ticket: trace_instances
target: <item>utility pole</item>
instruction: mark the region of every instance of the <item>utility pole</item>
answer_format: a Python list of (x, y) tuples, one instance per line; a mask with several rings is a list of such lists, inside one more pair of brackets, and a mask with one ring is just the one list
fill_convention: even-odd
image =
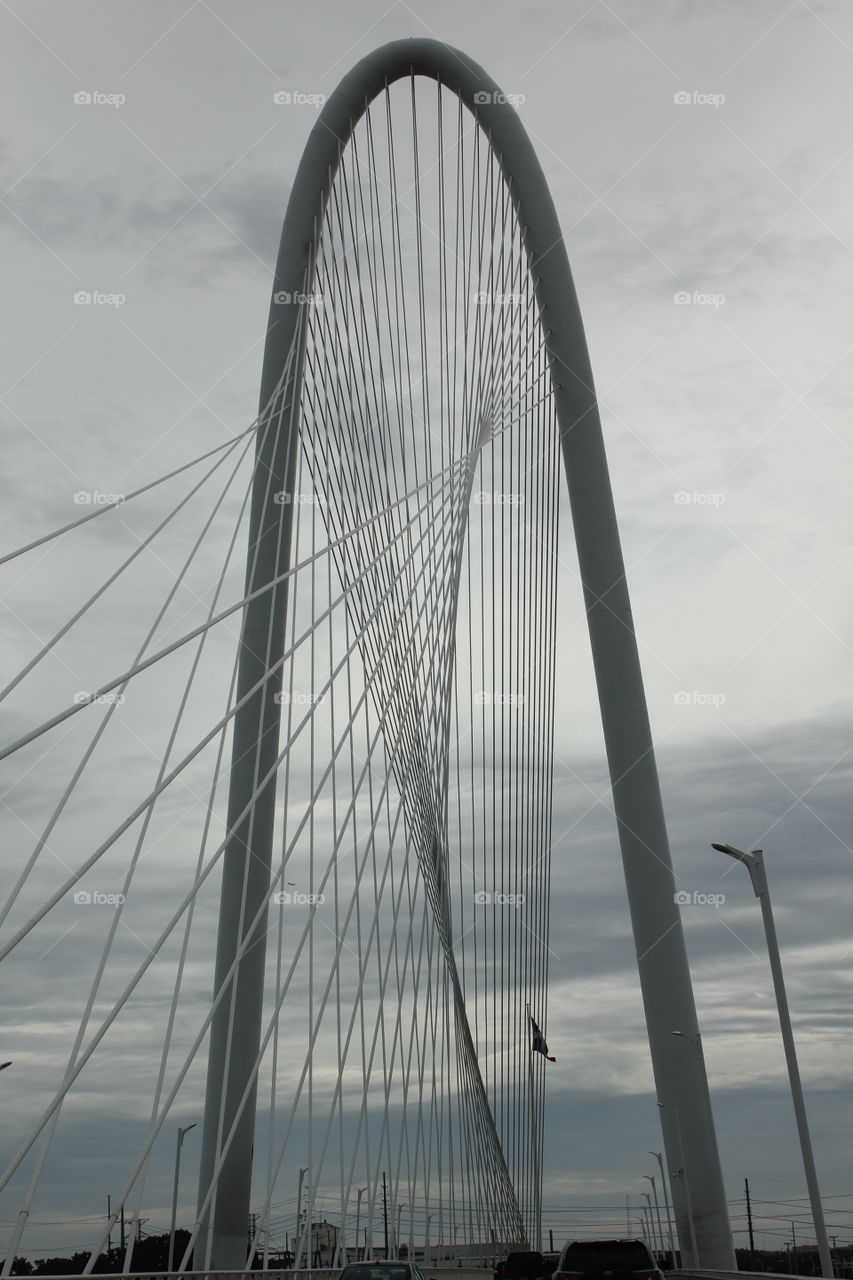
[(107, 1242), (107, 1249), (109, 1253), (112, 1247), (111, 1242), (111, 1230), (112, 1226), (111, 1219), (111, 1198), (108, 1193), (107, 1200), (107, 1212), (109, 1227)]
[(124, 1252), (126, 1248), (125, 1209), (124, 1211), (124, 1206), (122, 1203), (120, 1214), (120, 1239), (122, 1252)]
[(745, 1178), (745, 1184), (746, 1202), (750, 1253), (754, 1253), (754, 1242), (753, 1225), (749, 1185), (748, 1178)]
[(304, 1175), (314, 1166), (309, 1166), (299, 1169), (299, 1179), (298, 1186), (296, 1232), (294, 1240), (294, 1267), (298, 1269), (302, 1253), (302, 1247), (304, 1239), (304, 1229), (301, 1222), (302, 1204), (302, 1192)]
[(549, 1250), (552, 1254), (554, 1252), (553, 1233), (553, 1229), (549, 1229)]
[(383, 1204), (384, 1226), (384, 1255), (386, 1262), (389, 1258), (388, 1219), (387, 1186), (385, 1173), (384, 1170), (382, 1175), (383, 1183)]

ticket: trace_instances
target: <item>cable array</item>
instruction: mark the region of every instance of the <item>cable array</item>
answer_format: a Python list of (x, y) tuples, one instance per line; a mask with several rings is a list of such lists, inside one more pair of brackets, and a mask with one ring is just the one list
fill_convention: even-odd
[[(52, 783), (28, 820), (14, 885), (0, 916), (0, 957), (9, 965), (45, 964), (75, 1014), (66, 1044), (38, 1074), (24, 1128), (0, 1183), (21, 1188), (4, 1274), (22, 1248), (50, 1159), (73, 1160), (76, 1102), (136, 1034), (140, 1008), (153, 1009), (147, 1052), (131, 1073), (133, 1132), (113, 1153), (123, 1169), (112, 1216), (91, 1239), (90, 1272), (123, 1205), (131, 1222), (123, 1269), (132, 1270), (134, 1225), (166, 1185), (173, 1126), (200, 1113), (204, 1045), (220, 1004), (234, 1027), (233, 977), (249, 942), (211, 998), (203, 983), (210, 966), (218, 868), (231, 831), (253, 821), (254, 801), (275, 780), (277, 852), (268, 896), (249, 928), (267, 949), (260, 1046), (233, 1124), (220, 1111), (214, 1178), (197, 1218), (216, 1207), (217, 1180), (251, 1090), (258, 1087), (250, 1267), (289, 1242), (302, 1262), (333, 1265), (353, 1250), (384, 1251), (387, 1199), (389, 1248), (482, 1246), (485, 1256), (540, 1237), (545, 1060), (531, 1052), (530, 1018), (546, 1026), (560, 450), (543, 333), (525, 243), (523, 211), (480, 124), (443, 85), (410, 78), (390, 86), (367, 107), (319, 204), (304, 294), (279, 303), (300, 306), (298, 330), (275, 394), (251, 428), (198, 460), (207, 470), (164, 511), (162, 494), (193, 466), (189, 463), (136, 490), (133, 510), (158, 495), (147, 528), (121, 507), (89, 514), (31, 542), (0, 563), (39, 551), (48, 567), (68, 544), (118, 521), (131, 542), (95, 588), (45, 631), (1, 694), (16, 711), (1, 758), (17, 770), (7, 804), (49, 760)], [(247, 452), (267, 432), (299, 433), (292, 489), (266, 495), (269, 517), (292, 530), (289, 564), (260, 589), (239, 574), (251, 495), (267, 483)], [(238, 709), (269, 686), (280, 677), (281, 730), (272, 774), (255, 776), (248, 804), (226, 820), (230, 730)], [(285, 647), (257, 637), (267, 671), (253, 688), (237, 690), (237, 623), (247, 603), (266, 590), (286, 592)], [(117, 886), (100, 937), (62, 932), (71, 897), (96, 874)], [(49, 702), (104, 632), (103, 609), (121, 592), (122, 640), (98, 652), (90, 692)], [(81, 802), (106, 792), (91, 823), (80, 823)], [(201, 1238), (196, 1226), (179, 1265), (188, 1269)], [(319, 1250), (321, 1213), (338, 1224)]]

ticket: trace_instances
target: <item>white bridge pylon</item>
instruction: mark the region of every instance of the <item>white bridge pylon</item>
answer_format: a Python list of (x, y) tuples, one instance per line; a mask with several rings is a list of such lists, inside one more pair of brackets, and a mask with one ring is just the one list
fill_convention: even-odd
[[(385, 46), (353, 67), (325, 106), (307, 144), (288, 205), (275, 277), (260, 401), (279, 417), (279, 431), (265, 435), (264, 464), (256, 480), (250, 585), (271, 581), (290, 552), (294, 503), (289, 500), (276, 521), (269, 490), (292, 495), (300, 447), (322, 457), (321, 439), (341, 424), (340, 403), (352, 434), (368, 436), (364, 487), (375, 483), (387, 502), (388, 449), (408, 409), (415, 457), (446, 427), (440, 459), (472, 456), (481, 435), (458, 433), (459, 396), (470, 423), (497, 418), (494, 431), (508, 435), (507, 406), (518, 413), (515, 436), (530, 425), (524, 399), (534, 381), (554, 415), (568, 482), (655, 1073), (670, 1168), (687, 1170), (693, 1190), (690, 1216), (680, 1182), (674, 1182), (675, 1211), (686, 1257), (695, 1231), (698, 1266), (732, 1266), (733, 1253), (704, 1066), (699, 1058), (688, 1066), (672, 1052), (672, 1028), (698, 1030), (624, 571), (589, 360), (562, 237), (546, 182), (517, 115), (495, 82), (464, 54), (434, 40), (404, 40)], [(468, 1043), (468, 1023), (452, 946), (449, 839), (441, 820), (448, 806), (439, 781), (447, 777), (458, 581), (466, 529), (466, 502), (451, 514), (445, 575), (451, 588), (446, 639), (419, 656), (423, 667), (443, 658), (448, 677), (431, 690), (437, 731), (429, 747), (412, 722), (404, 765), (396, 765), (408, 831), (419, 833), (418, 865), (434, 882), (430, 899), (454, 993), (456, 1032)], [(217, 978), (223, 981), (245, 936), (245, 919), (261, 921), (274, 819), (271, 794), (264, 818), (253, 808), (254, 831), (235, 838), (226, 858)], [(242, 1064), (227, 1056), (225, 1007), (213, 1027), (200, 1212), (213, 1176), (226, 1097), (248, 1094), (258, 1019), (247, 993), (262, 982), (260, 957), (251, 976), (245, 966), (234, 985), (236, 1043), (247, 1046)], [(232, 806), (238, 813), (275, 752), (277, 711), (260, 693), (236, 724)], [(208, 1231), (208, 1256), (221, 1266), (237, 1243), (246, 1205), (252, 1124), (240, 1126), (218, 1180), (229, 1193)], [(417, 115), (416, 81), (423, 76), (437, 85), (437, 162), (431, 173), (435, 207), (426, 212), (419, 147), (430, 130)], [(410, 92), (414, 180), (401, 192), (392, 122), (396, 82)], [(247, 607), (246, 630), (252, 637), (274, 635), (273, 653), (284, 639), (285, 584), (277, 600), (272, 592)], [(458, 98), (455, 185), (448, 224), (444, 96)], [(468, 155), (471, 170), (469, 257), (465, 263), (464, 110), (476, 123)], [(402, 724), (424, 710), (410, 689), (393, 690), (384, 709)], [(247, 685), (257, 684), (265, 658), (256, 640), (248, 641), (242, 659)], [(459, 312), (459, 294), (472, 284), (489, 320), (474, 320)], [(440, 244), (438, 277), (427, 278), (423, 241), (430, 235)], [(526, 346), (528, 375), (506, 385), (507, 363)], [(409, 343), (420, 345), (420, 379), (412, 396)], [(242, 885), (247, 905), (242, 922), (227, 910)], [(370, 414), (361, 412), (370, 380), (381, 384)], [(537, 461), (558, 469), (557, 453), (546, 441)], [(485, 1089), (475, 1068), (475, 1094), (492, 1120)], [(415, 259), (414, 298), (400, 278)], [(391, 250), (375, 232), (388, 217)], [(329, 289), (337, 306), (317, 320)], [(377, 123), (384, 115), (388, 130), (377, 148)], [(512, 308), (534, 303), (517, 324)], [(294, 353), (289, 379), (280, 378), (284, 361)], [(297, 307), (281, 312), (285, 299), (300, 299)], [(484, 151), (492, 164), (481, 172)]]

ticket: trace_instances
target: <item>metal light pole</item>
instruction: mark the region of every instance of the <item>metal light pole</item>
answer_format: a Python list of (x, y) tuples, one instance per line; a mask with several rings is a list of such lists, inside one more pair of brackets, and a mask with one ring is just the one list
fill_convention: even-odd
[[(676, 1177), (680, 1176), (683, 1180), (684, 1186), (684, 1197), (689, 1229), (691, 1257), (689, 1264), (693, 1268), (699, 1265), (695, 1226), (688, 1172), (684, 1162), (684, 1154), (679, 1113), (677, 1109), (668, 1107), (662, 1103), (658, 1102), (659, 1109), (672, 1111), (674, 1118), (681, 1166)], [(682, 1245), (682, 1265), (684, 1265), (684, 1250)]]
[(367, 1191), (368, 1187), (358, 1188), (357, 1199), (356, 1228), (355, 1235), (355, 1261), (359, 1261), (359, 1238), (361, 1202), (363, 1194)]
[(653, 1175), (643, 1175), (644, 1178), (650, 1181), (652, 1188), (654, 1198), (661, 1252), (663, 1254), (665, 1250), (664, 1236), (662, 1226), (659, 1203), (656, 1187), (656, 1181)]
[[(426, 1216), (425, 1238), (424, 1247), (424, 1267), (429, 1267), (429, 1246), (430, 1224), (434, 1214), (430, 1212)], [(493, 1240), (493, 1250), (494, 1248), (494, 1238)]]
[(397, 1205), (395, 1241), (395, 1249), (396, 1255), (399, 1259), (400, 1245), (400, 1225), (401, 1213), (403, 1209), (408, 1207), (407, 1203)]
[(762, 914), (794, 1109), (821, 1266), (822, 1275), (831, 1279), (834, 1274), (807, 1120), (803, 1093), (782, 970), (781, 960), (763, 858), (761, 849), (746, 853), (727, 844), (713, 843), (711, 847), (730, 856), (746, 865), (755, 895), (759, 898)]
[(302, 1195), (304, 1175), (313, 1167), (307, 1166), (299, 1169), (299, 1174), (297, 1204), (297, 1213), (294, 1258), (294, 1267), (298, 1269), (304, 1240), (304, 1231), (301, 1226), (301, 1213)]
[(648, 1152), (656, 1157), (659, 1167), (664, 1197), (668, 1228), (668, 1232), (669, 1246), (671, 1258), (671, 1265), (675, 1267), (675, 1251), (668, 1188), (668, 1180), (663, 1164), (662, 1153), (650, 1151)]
[(177, 1133), (173, 1191), (169, 1242), (167, 1271), (172, 1273), (174, 1261), (174, 1250), (180, 1163), (181, 1149), (185, 1135), (196, 1126), (196, 1122), (183, 1128), (179, 1127)]
[(652, 1214), (651, 1197), (650, 1193), (646, 1192), (641, 1193), (647, 1202), (647, 1212), (650, 1225), (650, 1232), (652, 1243), (652, 1247), (653, 1253), (657, 1248), (656, 1237), (654, 1223), (654, 1219)]

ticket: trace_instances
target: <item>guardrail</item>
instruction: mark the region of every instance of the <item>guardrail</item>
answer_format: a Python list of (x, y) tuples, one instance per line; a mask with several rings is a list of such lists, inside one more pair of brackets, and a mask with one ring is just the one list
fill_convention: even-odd
[[(687, 1280), (737, 1280), (744, 1277), (756, 1280), (796, 1280), (798, 1273), (785, 1273), (742, 1271), (689, 1269), (676, 1269), (665, 1273), (666, 1277), (683, 1278)], [(835, 1269), (836, 1276), (846, 1274), (845, 1265), (843, 1264)], [(810, 1280), (806, 1276), (801, 1280)]]
[[(336, 1280), (343, 1268), (284, 1269), (272, 1267), (268, 1270), (200, 1271), (168, 1272), (162, 1271), (142, 1271), (126, 1273), (97, 1273), (94, 1280), (180, 1280)], [(457, 1265), (427, 1265), (420, 1259), (417, 1264), (429, 1280), (484, 1280), (484, 1275), (491, 1274), (492, 1266), (466, 1267), (461, 1260)], [(39, 1276), (36, 1280), (74, 1280), (66, 1274), (48, 1276)], [(400, 1265), (404, 1265), (406, 1260), (401, 1260)]]

